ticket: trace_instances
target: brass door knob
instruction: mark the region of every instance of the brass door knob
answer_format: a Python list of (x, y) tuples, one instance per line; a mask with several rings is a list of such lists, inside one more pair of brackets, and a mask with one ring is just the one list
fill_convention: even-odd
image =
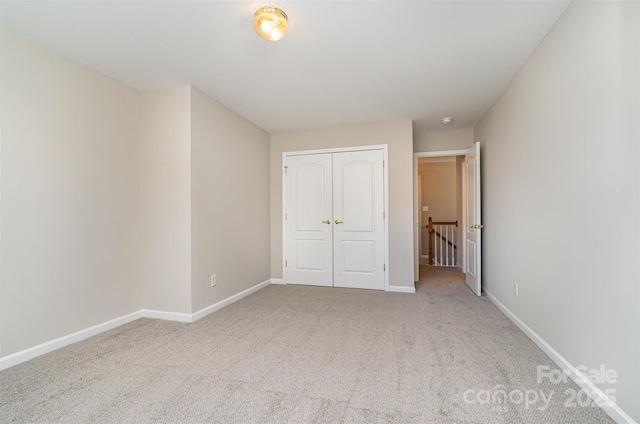
[(343, 221), (336, 219), (335, 222), (335, 224), (339, 224), (343, 223)]
[(321, 222), (327, 224), (329, 224), (327, 225), (331, 224), (331, 221), (327, 219), (327, 220)]

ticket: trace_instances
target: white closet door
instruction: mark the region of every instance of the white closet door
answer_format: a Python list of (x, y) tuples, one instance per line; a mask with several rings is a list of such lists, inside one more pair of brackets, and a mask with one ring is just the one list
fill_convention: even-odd
[(286, 161), (285, 188), (285, 270), (287, 283), (326, 286), (333, 286), (332, 187), (332, 153), (288, 157)]
[(334, 240), (334, 286), (341, 287), (373, 289), (384, 290), (384, 221), (383, 152), (378, 150), (333, 153), (333, 198)]

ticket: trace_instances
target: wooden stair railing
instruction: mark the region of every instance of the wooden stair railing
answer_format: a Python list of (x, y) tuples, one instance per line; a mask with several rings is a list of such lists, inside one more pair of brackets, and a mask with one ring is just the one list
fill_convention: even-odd
[(445, 236), (444, 236), (433, 227), (438, 226), (458, 226), (458, 221), (440, 222), (433, 221), (431, 217), (429, 217), (428, 225), (427, 225), (429, 236), (429, 265), (434, 265), (434, 244), (436, 236), (440, 238), (446, 245), (451, 246), (452, 260), (452, 265), (455, 265), (455, 255), (453, 255), (453, 251), (458, 248), (454, 243)]

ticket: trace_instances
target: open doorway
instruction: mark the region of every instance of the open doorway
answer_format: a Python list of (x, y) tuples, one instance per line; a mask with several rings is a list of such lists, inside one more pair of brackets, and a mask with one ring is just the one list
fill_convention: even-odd
[[(425, 267), (442, 265), (447, 266), (453, 271), (457, 270), (463, 273), (465, 260), (464, 231), (465, 225), (464, 158), (468, 150), (449, 150), (434, 152), (422, 152), (414, 153), (414, 214), (415, 222), (414, 241), (415, 257), (414, 270), (416, 282), (420, 280), (420, 270), (425, 271)], [(431, 217), (431, 226), (428, 222)]]
[(416, 283), (421, 280), (421, 269), (438, 268), (463, 273), (465, 283), (477, 296), (481, 296), (481, 231), (483, 227), (481, 220), (480, 144), (476, 142), (467, 150), (458, 150), (414, 153), (414, 273)]
[(463, 201), (463, 155), (452, 156), (430, 157), (418, 158), (418, 196), (419, 230), (418, 234), (419, 256), (420, 265), (452, 267), (462, 270), (462, 235)]

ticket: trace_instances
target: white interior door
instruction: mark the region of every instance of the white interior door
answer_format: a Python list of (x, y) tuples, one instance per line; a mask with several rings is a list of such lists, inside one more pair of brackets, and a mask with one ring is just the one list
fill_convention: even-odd
[(333, 153), (333, 188), (334, 242), (334, 285), (338, 287), (360, 288), (384, 290), (384, 219), (383, 152), (379, 150)]
[(311, 155), (291, 156), (286, 159), (285, 188), (285, 252), (285, 278), (288, 283), (327, 286), (333, 286), (332, 181), (332, 153)]
[(482, 228), (481, 221), (480, 161), (480, 146), (477, 141), (468, 151), (465, 157), (465, 169), (466, 179), (465, 183), (466, 199), (466, 215), (465, 219), (466, 227), (465, 233), (466, 253), (465, 269), (466, 277), (466, 283), (479, 297), (481, 294), (481, 232)]

